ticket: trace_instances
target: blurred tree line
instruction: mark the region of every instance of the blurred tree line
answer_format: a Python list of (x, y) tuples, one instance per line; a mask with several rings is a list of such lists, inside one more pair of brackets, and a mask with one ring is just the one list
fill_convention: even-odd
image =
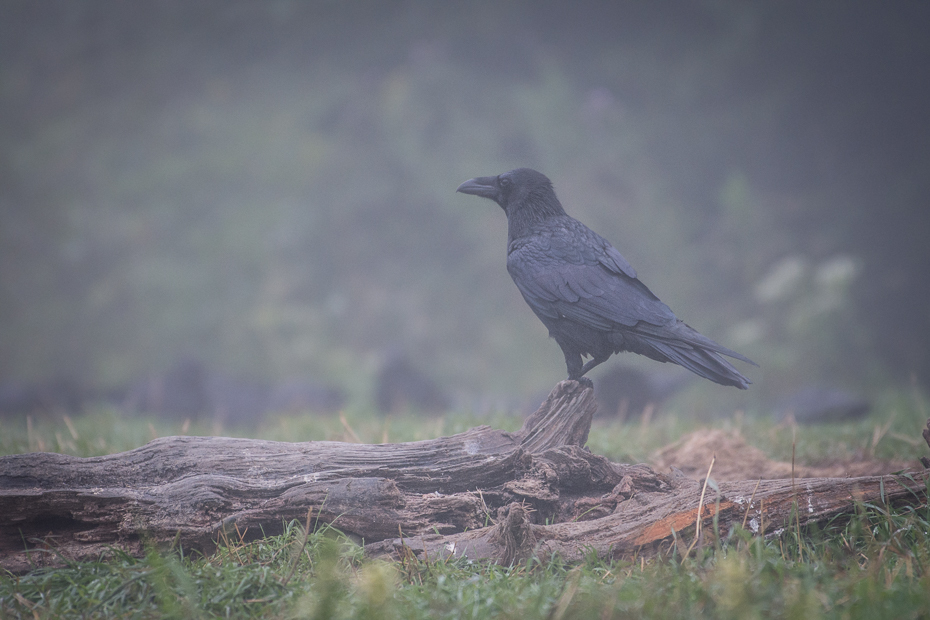
[(269, 377), (308, 375), (346, 384), (369, 375), (383, 351), (403, 346), (448, 384), (474, 391), (538, 390), (563, 377), (561, 356), (517, 293), (504, 269), (505, 221), (498, 208), (454, 194), (460, 181), (525, 165), (550, 175), (568, 210), (615, 243), (652, 289), (692, 326), (759, 361), (758, 395), (813, 379), (850, 385), (930, 379), (930, 296), (924, 272), (929, 264), (930, 106), (930, 4), (916, 1), (747, 3), (725, 0), (661, 2), (383, 2), (11, 0), (0, 5), (0, 378), (70, 377), (97, 386), (117, 385), (190, 356), (233, 371)]

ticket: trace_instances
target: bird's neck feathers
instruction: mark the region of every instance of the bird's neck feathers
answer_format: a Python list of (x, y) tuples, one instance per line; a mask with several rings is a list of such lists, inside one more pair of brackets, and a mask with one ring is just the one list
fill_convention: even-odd
[(538, 225), (553, 217), (563, 217), (567, 215), (551, 187), (546, 187), (543, 191), (530, 193), (522, 200), (515, 204), (510, 204), (506, 210), (508, 221), (508, 235), (510, 239), (514, 239), (531, 234)]

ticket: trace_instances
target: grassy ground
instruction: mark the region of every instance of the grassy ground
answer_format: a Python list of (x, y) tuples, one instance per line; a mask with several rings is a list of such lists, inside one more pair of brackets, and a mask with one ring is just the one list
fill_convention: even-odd
[[(879, 505), (863, 505), (851, 519), (826, 525), (822, 530), (786, 531), (781, 538), (762, 540), (743, 531), (716, 532), (707, 546), (684, 558), (674, 552), (666, 557), (607, 563), (592, 557), (578, 566), (555, 561), (503, 567), (465, 561), (388, 563), (364, 558), (361, 548), (331, 529), (306, 533), (303, 525), (293, 521), (281, 536), (251, 542), (225, 541), (214, 556), (203, 558), (178, 549), (151, 553), (139, 560), (121, 554), (105, 562), (84, 563), (17, 576), (0, 573), (0, 618), (482, 618), (684, 618), (696, 616), (730, 618), (930, 618), (930, 507), (891, 510)], [(744, 415), (716, 421), (715, 426), (740, 428), (747, 439), (776, 459), (790, 459), (793, 440), (800, 463), (853, 457), (910, 458), (928, 453), (918, 436), (928, 416), (923, 400), (916, 394), (894, 394), (883, 400), (869, 418), (855, 423), (796, 429)], [(0, 422), (0, 454), (44, 449), (88, 456), (133, 448), (156, 436), (172, 434), (208, 434), (217, 429), (123, 418), (113, 412), (101, 411), (79, 418)], [(515, 415), (480, 419), (463, 414), (429, 422), (412, 416), (384, 420), (349, 411), (343, 418), (279, 417), (251, 434), (269, 439), (403, 441), (454, 433), (481, 423), (512, 430), (522, 423)], [(653, 450), (698, 427), (698, 422), (672, 414), (651, 421), (622, 424), (597, 421), (589, 446), (615, 460), (642, 461)]]

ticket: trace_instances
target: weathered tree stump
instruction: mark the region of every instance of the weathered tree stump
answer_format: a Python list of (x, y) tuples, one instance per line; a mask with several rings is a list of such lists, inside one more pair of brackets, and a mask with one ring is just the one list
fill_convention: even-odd
[(312, 524), (329, 524), (362, 539), (371, 555), (444, 557), (453, 554), (508, 563), (534, 554), (576, 560), (593, 551), (604, 557), (654, 553), (667, 549), (674, 539), (693, 539), (698, 520), (708, 527), (716, 513), (721, 531), (745, 520), (753, 531), (769, 535), (786, 526), (796, 504), (800, 524), (825, 521), (854, 510), (856, 502), (916, 503), (925, 501), (925, 471), (904, 476), (721, 483), (719, 495), (709, 493), (701, 504), (701, 483), (684, 477), (659, 474), (646, 466), (615, 464), (584, 449), (595, 406), (592, 389), (574, 381), (562, 381), (516, 434), (482, 427), (449, 437), (401, 444), (364, 445), (335, 442), (293, 443), (210, 437), (167, 437), (125, 453), (89, 458), (37, 453), (0, 457), (0, 566), (15, 573), (72, 560), (95, 559), (117, 548), (139, 556), (147, 545), (177, 545), (210, 553), (225, 532), (248, 539), (281, 532), (285, 523), (312, 514)]

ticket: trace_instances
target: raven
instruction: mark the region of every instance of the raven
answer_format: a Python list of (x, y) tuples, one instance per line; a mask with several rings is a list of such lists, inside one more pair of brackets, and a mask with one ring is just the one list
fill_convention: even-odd
[(503, 208), (508, 220), (507, 269), (529, 306), (545, 325), (564, 353), (569, 379), (580, 380), (589, 371), (615, 353), (631, 351), (661, 362), (672, 362), (714, 382), (745, 389), (751, 382), (720, 355), (724, 355), (755, 365), (751, 360), (716, 343), (685, 324), (638, 279), (635, 270), (611, 244), (577, 220), (567, 215), (546, 176), (532, 169), (520, 168), (495, 176), (473, 178), (461, 184), (456, 191), (491, 199)]

